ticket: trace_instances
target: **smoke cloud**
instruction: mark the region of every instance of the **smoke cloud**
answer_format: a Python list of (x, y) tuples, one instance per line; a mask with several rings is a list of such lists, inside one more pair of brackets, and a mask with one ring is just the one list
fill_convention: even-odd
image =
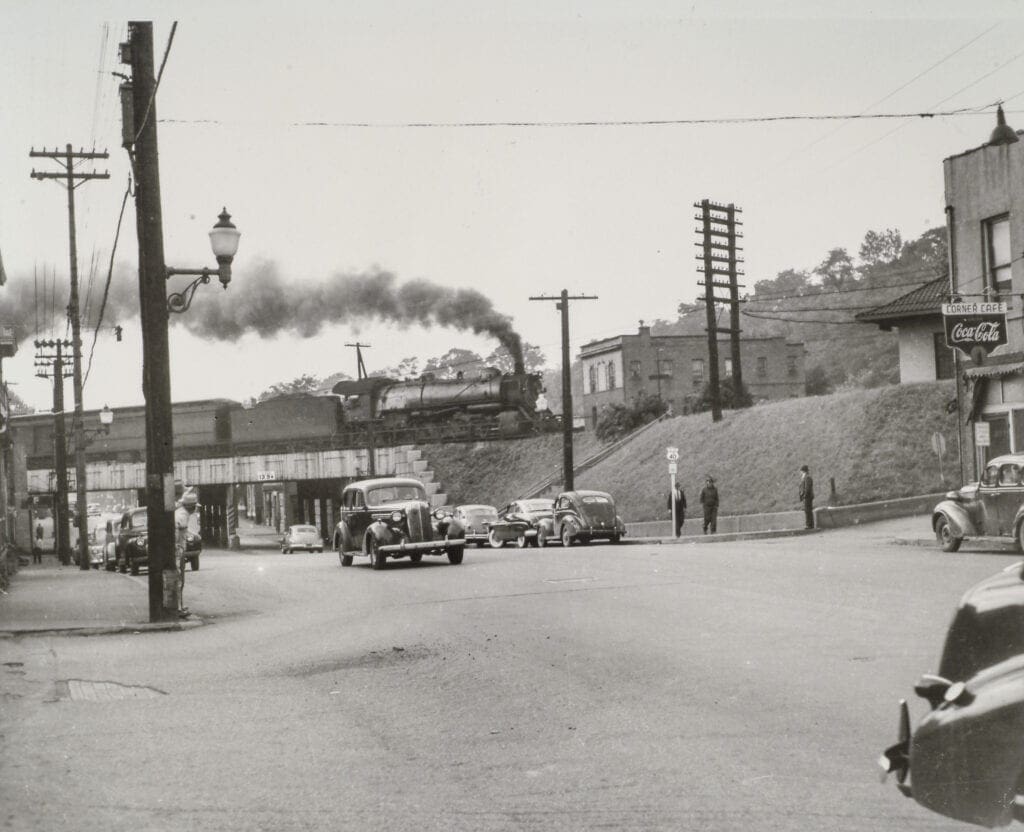
[[(488, 298), (476, 289), (443, 287), (422, 278), (399, 283), (394, 274), (382, 270), (353, 274), (338, 274), (318, 283), (284, 281), (273, 263), (266, 263), (236, 275), (229, 290), (222, 292), (216, 278), (202, 288), (188, 312), (170, 315), (171, 324), (182, 326), (204, 339), (232, 342), (251, 332), (270, 338), (286, 331), (304, 339), (318, 335), (324, 327), (377, 320), (405, 327), (447, 327), (495, 338), (512, 356), (516, 373), (524, 370), (521, 338), (513, 329), (510, 317), (496, 311)], [(0, 322), (14, 324), (18, 341), (38, 337), (64, 337), (68, 292), (66, 275), (58, 279), (55, 293), (49, 279), (37, 289), (35, 279), (13, 276), (0, 291)], [(104, 326), (113, 326), (138, 317), (138, 280), (136, 271), (123, 266), (116, 271), (109, 290), (103, 315)], [(87, 342), (98, 318), (104, 288), (98, 279), (88, 294), (82, 283), (83, 340)], [(187, 285), (183, 276), (168, 281), (168, 291), (178, 290)]]

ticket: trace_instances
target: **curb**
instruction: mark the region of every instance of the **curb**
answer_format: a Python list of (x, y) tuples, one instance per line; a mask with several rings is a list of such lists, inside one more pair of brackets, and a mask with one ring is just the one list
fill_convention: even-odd
[(642, 537), (628, 538), (621, 540), (619, 545), (676, 545), (706, 543), (716, 543), (803, 536), (821, 533), (822, 529), (806, 529), (771, 530), (746, 532), (727, 532), (704, 535), (686, 535), (678, 538), (670, 537)]
[(0, 639), (30, 636), (97, 636), (130, 633), (181, 631), (198, 628), (206, 624), (203, 620), (194, 616), (186, 620), (150, 623), (108, 625), (104, 626), (79, 626), (44, 628), (9, 628), (0, 630)]

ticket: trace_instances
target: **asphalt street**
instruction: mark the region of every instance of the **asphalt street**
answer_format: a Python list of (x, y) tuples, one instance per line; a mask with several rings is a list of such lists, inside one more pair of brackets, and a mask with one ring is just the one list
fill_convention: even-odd
[[(923, 671), (934, 671), (953, 607), (969, 585), (1020, 558), (1008, 547), (980, 547), (949, 556), (933, 548), (893, 545), (882, 525), (793, 538), (696, 545), (469, 550), (461, 567), (436, 559), (374, 571), (362, 563), (342, 569), (335, 555), (207, 551), (200, 572), (188, 573), (187, 602), (206, 625), (182, 632), (144, 632), (97, 636), (26, 636), (0, 641), (2, 690), (0, 803), (4, 830), (483, 830), (895, 830), (968, 828), (929, 813), (878, 780), (875, 759), (896, 733), (896, 704)], [(111, 574), (102, 579), (137, 582), (144, 598), (146, 578)], [(915, 721), (924, 708), (911, 701)]]

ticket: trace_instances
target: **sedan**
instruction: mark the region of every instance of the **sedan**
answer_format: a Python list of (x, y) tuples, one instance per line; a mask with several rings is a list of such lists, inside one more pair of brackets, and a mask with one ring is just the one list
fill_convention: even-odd
[(324, 548), (324, 542), (316, 527), (311, 525), (291, 525), (287, 530), (281, 541), (281, 549), (283, 554), (289, 554), (296, 550), (323, 552)]
[(944, 500), (936, 505), (932, 513), (932, 528), (941, 549), (946, 552), (956, 552), (965, 538), (988, 536), (1012, 537), (1024, 549), (1024, 454), (1011, 454), (995, 458), (988, 463), (979, 482), (969, 484), (958, 490), (947, 493)]
[(490, 528), (498, 519), (498, 512), (494, 506), (481, 504), (469, 504), (457, 506), (451, 515), (464, 527), (464, 536), (468, 544), (472, 542), (478, 547), (482, 547), (488, 540)]
[(553, 535), (567, 547), (575, 543), (588, 543), (595, 540), (605, 540), (617, 544), (626, 533), (625, 525), (617, 514), (614, 501), (608, 493), (596, 491), (571, 491), (559, 495), (554, 504)]
[(498, 520), (492, 523), (488, 535), (488, 542), (492, 548), (501, 548), (507, 542), (514, 542), (519, 549), (531, 545), (544, 545), (542, 538), (547, 537), (553, 510), (553, 499), (525, 499), (514, 501), (498, 511)]

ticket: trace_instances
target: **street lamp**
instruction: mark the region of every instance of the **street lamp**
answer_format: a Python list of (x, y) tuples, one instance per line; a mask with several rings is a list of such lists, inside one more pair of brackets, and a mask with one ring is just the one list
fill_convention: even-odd
[(165, 270), (168, 279), (175, 275), (194, 275), (198, 276), (184, 290), (170, 294), (167, 300), (168, 312), (179, 313), (186, 311), (190, 306), (195, 293), (200, 284), (208, 284), (212, 275), (216, 274), (225, 290), (231, 280), (231, 265), (237, 250), (241, 234), (231, 220), (230, 214), (224, 208), (219, 216), (218, 221), (209, 233), (211, 247), (219, 267), (215, 270), (209, 268), (195, 269), (181, 269), (169, 267)]
[(109, 433), (110, 426), (113, 422), (114, 418), (114, 413), (106, 404), (99, 413), (99, 420), (101, 424), (101, 429), (104, 434)]

